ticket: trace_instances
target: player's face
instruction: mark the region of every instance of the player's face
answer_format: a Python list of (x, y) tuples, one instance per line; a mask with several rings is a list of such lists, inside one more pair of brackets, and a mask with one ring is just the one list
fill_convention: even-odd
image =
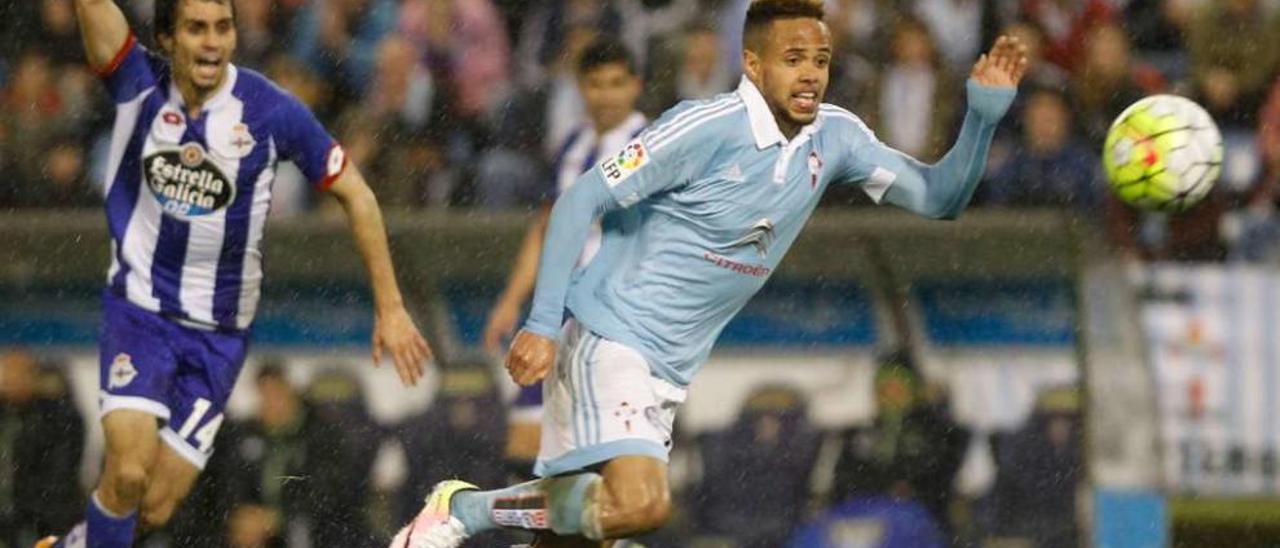
[(744, 58), (747, 75), (758, 86), (784, 133), (791, 134), (815, 119), (829, 80), (829, 69), (832, 53), (829, 31), (823, 22), (809, 17), (773, 20), (760, 52), (746, 51)]
[(579, 81), (580, 90), (584, 100), (587, 112), (596, 128), (603, 131), (614, 128), (623, 122), (633, 112), (642, 87), (639, 77), (631, 73), (624, 63), (608, 63), (594, 68), (581, 75)]
[(236, 46), (237, 38), (231, 3), (205, 0), (185, 0), (179, 3), (174, 31), (171, 36), (161, 36), (162, 43), (170, 53), (175, 78), (180, 88), (185, 84), (190, 85), (195, 91), (206, 93), (215, 89), (223, 81)]

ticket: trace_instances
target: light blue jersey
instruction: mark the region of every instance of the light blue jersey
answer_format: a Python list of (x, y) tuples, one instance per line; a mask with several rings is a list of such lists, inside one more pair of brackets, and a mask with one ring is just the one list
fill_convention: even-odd
[[(682, 387), (687, 386), (708, 355), (721, 330), (769, 278), (804, 226), (829, 184), (859, 185), (876, 203), (886, 201), (933, 218), (954, 218), (966, 205), (982, 172), (993, 129), (1013, 98), (1013, 90), (996, 90), (969, 83), (970, 108), (956, 146), (938, 165), (927, 166), (887, 147), (854, 115), (839, 107), (823, 104), (816, 119), (790, 140), (783, 135), (759, 90), (745, 77), (736, 91), (707, 101), (685, 102), (671, 109), (620, 152), (589, 171), (556, 203), (547, 236), (532, 313), (526, 330), (556, 339), (566, 310), (591, 331), (639, 350), (649, 362), (655, 376)], [(600, 217), (605, 236), (596, 259), (583, 269), (572, 269), (592, 218)]]

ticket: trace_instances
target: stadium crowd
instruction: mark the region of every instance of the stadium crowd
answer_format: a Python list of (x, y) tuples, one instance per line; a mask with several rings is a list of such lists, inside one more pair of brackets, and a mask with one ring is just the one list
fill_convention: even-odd
[[(960, 94), (967, 65), (1000, 32), (1014, 33), (1030, 46), (1034, 69), (999, 135), (975, 205), (1070, 207), (1106, 226), (1116, 246), (1141, 259), (1280, 260), (1280, 233), (1273, 213), (1280, 191), (1280, 3), (1273, 0), (828, 0), (828, 21), (838, 48), (827, 100), (848, 108), (866, 120), (883, 141), (925, 160), (936, 159), (959, 126)], [(599, 35), (619, 38), (637, 55), (645, 81), (640, 108), (652, 118), (681, 100), (705, 98), (734, 88), (739, 72), (740, 24), (747, 0), (237, 0), (238, 63), (263, 71), (313, 108), (366, 173), (384, 205), (403, 208), (517, 208), (539, 203), (548, 196), (551, 160), (563, 140), (586, 119), (573, 70), (576, 53)], [(98, 198), (113, 110), (83, 61), (71, 0), (40, 0), (0, 6), (0, 139), (0, 208), (93, 207)], [(1108, 195), (1098, 159), (1108, 124), (1124, 107), (1142, 96), (1164, 91), (1192, 96), (1214, 114), (1227, 143), (1222, 180), (1204, 205), (1178, 216), (1138, 213)], [(293, 176), (277, 184), (272, 215), (298, 215), (327, 207)], [(144, 42), (148, 41), (151, 1), (122, 0)], [(869, 200), (849, 190), (826, 197), (829, 206), (865, 205)]]
[[(1028, 546), (1049, 548), (1078, 546), (1075, 504), (1084, 476), (1078, 397), (1071, 387), (1045, 389), (1022, 427), (981, 435), (979, 452), (995, 471), (978, 489), (958, 487), (962, 466), (975, 459), (971, 442), (978, 433), (953, 418), (945, 389), (926, 380), (908, 353), (888, 352), (879, 357), (873, 383), (876, 412), (867, 422), (845, 428), (823, 428), (813, 420), (810, 401), (801, 389), (769, 382), (753, 389), (728, 426), (695, 433), (677, 427), (672, 463), (676, 518), (669, 526), (640, 540), (650, 548), (820, 548), (855, 545), (913, 548)], [(528, 475), (528, 463), (504, 458), (507, 412), (491, 368), (461, 363), (443, 373), (429, 408), (390, 423), (375, 420), (360, 382), (340, 363), (318, 364), (318, 372), (302, 383), (279, 358), (267, 358), (246, 376), (257, 405), (246, 415), (233, 416), (218, 435), (218, 446), (192, 494), (165, 530), (148, 534), (137, 545), (146, 548), (384, 547), (395, 527), (418, 511), (423, 493), (440, 478), (465, 477), (489, 487)], [(85, 495), (73, 481), (46, 481), (80, 476), (88, 416), (82, 417), (63, 363), (18, 348), (0, 353), (0, 547), (27, 547), (41, 533), (65, 528), (76, 520)], [(466, 547), (488, 548), (528, 541), (515, 533), (487, 533), (468, 540)], [(404, 460), (397, 475), (380, 471), (387, 450)]]
[[(829, 0), (828, 21), (838, 47), (827, 100), (855, 111), (890, 145), (925, 160), (937, 159), (958, 128), (965, 67), (1001, 32), (1014, 33), (1031, 46), (1034, 68), (995, 143), (977, 207), (1066, 207), (1106, 228), (1117, 248), (1138, 259), (1280, 261), (1280, 1), (1269, 0)], [(639, 58), (645, 84), (640, 107), (651, 118), (681, 100), (703, 98), (734, 89), (745, 0), (236, 0), (239, 64), (260, 70), (301, 98), (335, 133), (388, 208), (532, 208), (552, 193), (551, 159), (563, 140), (586, 119), (574, 72), (576, 53), (600, 35), (621, 39)], [(645, 542), (653, 546), (770, 546), (814, 546), (806, 537), (863, 515), (902, 525), (896, 542), (903, 546), (979, 545), (992, 539), (1014, 539), (1008, 546), (1075, 546), (1074, 497), (1082, 475), (1077, 405), (1070, 393), (1047, 393), (1024, 428), (992, 437), (989, 450), (997, 471), (989, 492), (977, 498), (952, 492), (970, 434), (949, 416), (945, 395), (924, 381), (906, 356), (885, 356), (876, 377), (877, 413), (873, 422), (847, 431), (825, 432), (810, 423), (803, 395), (782, 385), (760, 387), (730, 427), (677, 443), (672, 465), (683, 471), (678, 522)], [(481, 373), (454, 372), (426, 414), (392, 426), (370, 420), (359, 385), (337, 373), (298, 386), (278, 367), (257, 371), (258, 412), (224, 428), (208, 474), (169, 531), (143, 542), (155, 546), (375, 546), (414, 509), (430, 481), (456, 475), (494, 486), (507, 480), (502, 452), (505, 414), (492, 379)], [(0, 5), (0, 210), (97, 207), (113, 109), (83, 59), (71, 0), (37, 0)], [(84, 493), (40, 491), (70, 483), (31, 481), (47, 477), (76, 477), (82, 448), (40, 445), (79, 439), (88, 418), (77, 415), (58, 366), (15, 351), (0, 360), (0, 546), (16, 545), (74, 520)], [(1179, 216), (1137, 212), (1107, 193), (1098, 154), (1111, 119), (1137, 98), (1162, 91), (1192, 96), (1216, 117), (1226, 144), (1223, 178), (1204, 205)], [(325, 214), (333, 205), (311, 193), (297, 173), (277, 180), (272, 216)], [(403, 448), (411, 474), (390, 490), (374, 483), (372, 451), (389, 441)], [(149, 42), (150, 1), (121, 0), (143, 42)], [(832, 189), (825, 207), (863, 207), (871, 202), (857, 193)], [(30, 434), (37, 429), (69, 433), (55, 438)], [(474, 539), (473, 546), (499, 545), (490, 537)], [(871, 532), (845, 529), (851, 542)]]

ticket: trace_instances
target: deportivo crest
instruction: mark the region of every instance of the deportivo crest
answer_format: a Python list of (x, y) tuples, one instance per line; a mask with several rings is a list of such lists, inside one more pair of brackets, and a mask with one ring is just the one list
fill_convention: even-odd
[(188, 217), (206, 215), (225, 207), (235, 199), (236, 190), (225, 175), (208, 157), (203, 147), (196, 143), (188, 143), (177, 150), (171, 149), (161, 150), (143, 158), (144, 174), (150, 189), (166, 213), (180, 217)]
[(130, 354), (120, 353), (114, 359), (108, 373), (108, 388), (111, 389), (123, 388), (131, 383), (137, 375), (137, 371), (132, 363)]
[(734, 247), (750, 245), (754, 247), (761, 258), (767, 257), (768, 253), (768, 249), (772, 243), (774, 226), (771, 220), (767, 218), (762, 218), (754, 224), (747, 235), (729, 244)]
[(650, 153), (640, 139), (636, 138), (630, 142), (616, 155), (606, 158), (599, 166), (608, 186), (613, 187), (622, 182), (650, 162)]
[(256, 143), (246, 124), (242, 123), (237, 123), (232, 129), (231, 133), (232, 135), (229, 143), (239, 156), (243, 156), (252, 151)]

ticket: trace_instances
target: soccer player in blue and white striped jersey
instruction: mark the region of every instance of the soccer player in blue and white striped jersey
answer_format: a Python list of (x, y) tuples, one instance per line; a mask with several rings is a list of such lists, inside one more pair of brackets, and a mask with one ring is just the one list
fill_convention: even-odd
[[(543, 436), (535, 472), (543, 478), (501, 490), (481, 491), (461, 481), (444, 481), (433, 491), (420, 515), (397, 538), (398, 546), (448, 548), (470, 535), (500, 526), (547, 532), (538, 546), (578, 546), (640, 534), (663, 526), (671, 512), (666, 466), (675, 412), (720, 332), (777, 267), (829, 185), (854, 185), (879, 202), (886, 202), (930, 218), (950, 219), (963, 212), (981, 176), (995, 126), (1008, 108), (1027, 65), (1024, 49), (1016, 40), (1003, 37), (974, 65), (967, 87), (968, 110), (956, 144), (936, 165), (923, 164), (882, 144), (854, 114), (823, 102), (833, 51), (820, 0), (756, 0), (748, 10), (743, 34), (745, 75), (736, 91), (709, 101), (685, 102), (670, 110), (633, 141), (581, 177), (553, 208), (538, 274), (531, 316), (513, 342), (506, 365), (514, 380), (522, 385), (544, 380)], [(594, 219), (600, 219), (604, 237), (599, 254), (582, 270), (573, 269)]]
[(105, 469), (86, 507), (86, 520), (60, 541), (46, 538), (41, 545), (131, 547), (135, 529), (161, 527), (188, 493), (212, 451), (227, 399), (245, 358), (262, 279), (261, 240), (278, 161), (294, 161), (316, 189), (332, 193), (343, 206), (369, 274), (377, 309), (373, 342), (375, 364), (385, 348), (392, 355), (404, 384), (415, 384), (431, 352), (403, 305), (392, 267), (380, 210), (372, 192), (338, 145), (305, 106), (259, 74), (230, 64), (236, 41), (233, 0), (156, 0), (154, 25), (161, 55), (140, 46), (119, 7), (112, 0), (75, 0), (89, 65), (99, 74), (117, 107), (104, 198), (112, 247), (100, 341), (100, 415), (106, 440)]

